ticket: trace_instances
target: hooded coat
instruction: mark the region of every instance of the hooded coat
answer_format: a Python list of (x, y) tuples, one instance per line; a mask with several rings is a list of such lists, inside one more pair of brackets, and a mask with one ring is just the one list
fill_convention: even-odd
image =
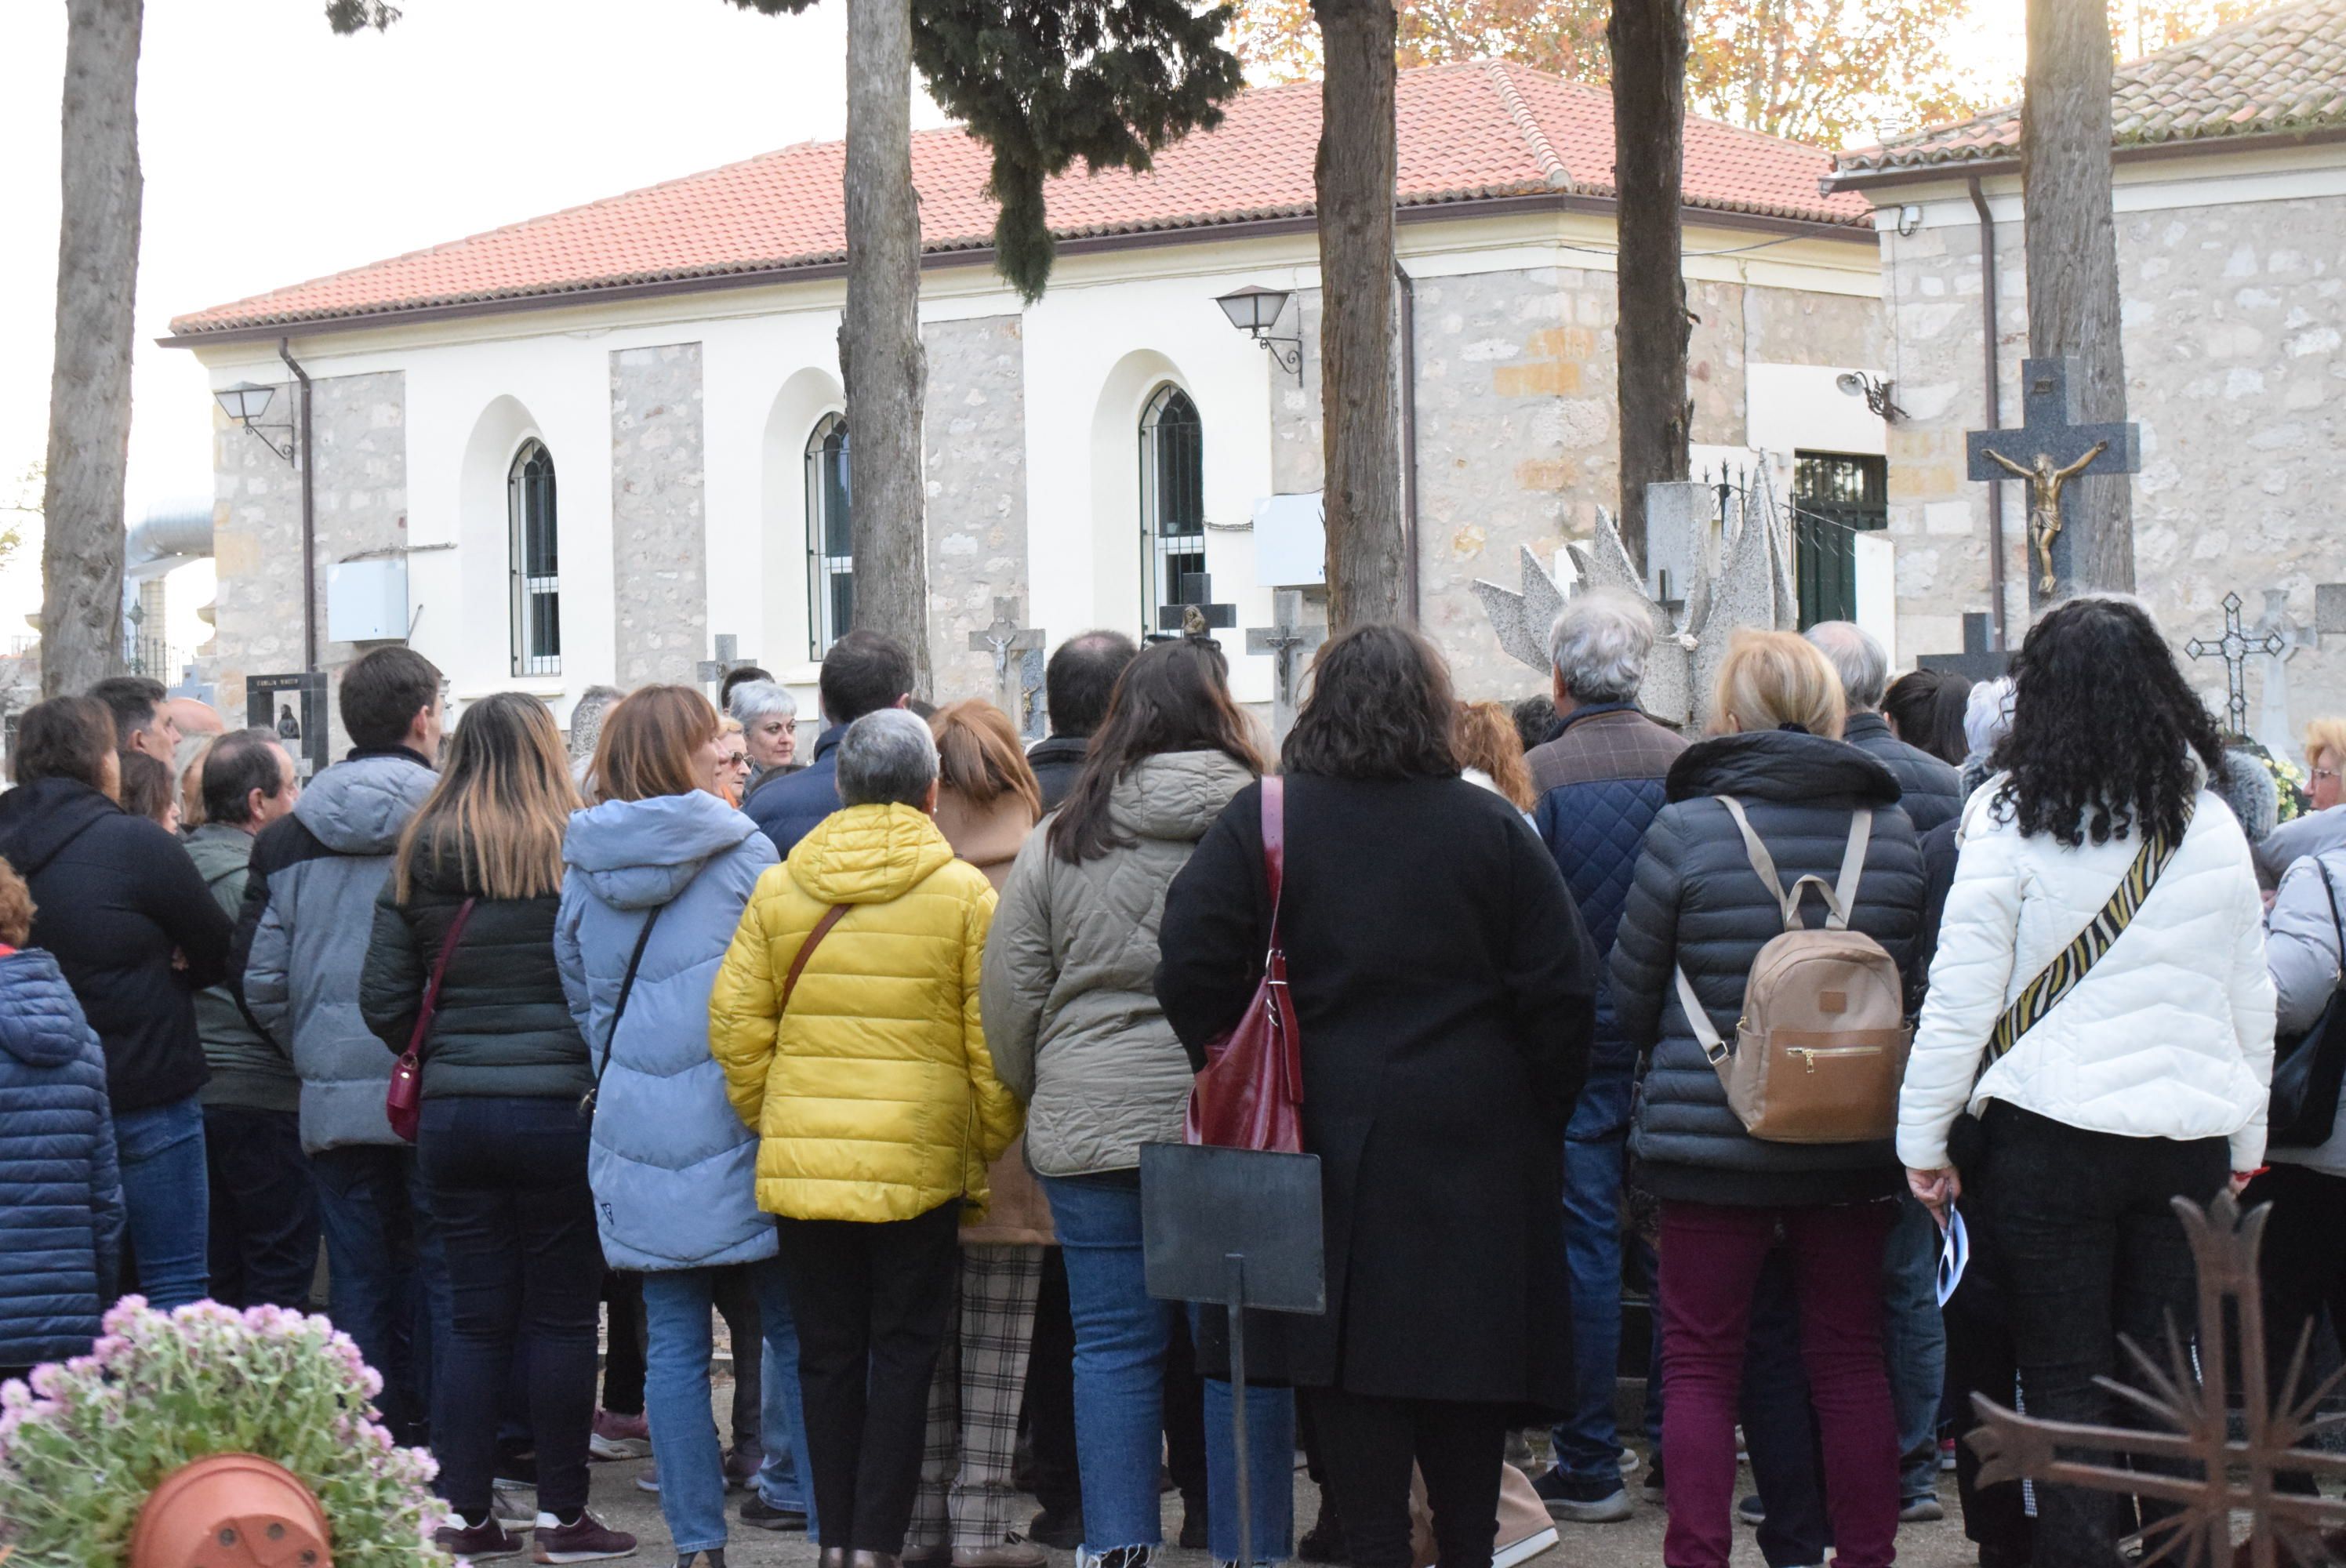
[(233, 930), (179, 842), (154, 821), (126, 812), (98, 791), (74, 779), (47, 777), (0, 795), (0, 852), (26, 881), (37, 907), (29, 941), (51, 953), (104, 1048), (110, 1107), (117, 1115), (173, 1103), (197, 1094), (209, 1075), (196, 1025), (194, 993), (224, 977)]
[[(724, 1266), (771, 1257), (777, 1251), (776, 1230), (755, 1199), (756, 1138), (729, 1104), (724, 1073), (709, 1050), (709, 1003), (715, 977), (760, 875), (778, 862), (770, 843), (750, 820), (712, 794), (695, 793), (607, 802), (574, 813), (565, 841), (566, 877), (556, 924), (555, 951), (565, 991), (599, 1077), (587, 1165), (604, 1254), (612, 1268), (645, 1271)], [(617, 1032), (613, 1016), (636, 942), (655, 915)]]
[(359, 994), (378, 895), (389, 875), (392, 856), (408, 821), (436, 783), (436, 773), (413, 751), (399, 748), (358, 752), (317, 775), (290, 814), (265, 828), (254, 841), (231, 973), (241, 977), (241, 997), (252, 1019), (289, 1053), (301, 1080), (301, 1136), (309, 1153), (351, 1145), (399, 1145), (382, 1105), (393, 1061), (361, 1014)]
[(0, 957), (0, 1365), (23, 1366), (84, 1354), (98, 1331), (101, 1313), (115, 1298), (125, 1217), (100, 1043), (52, 955), (37, 949)]
[[(202, 1094), (203, 1104), (290, 1113), (298, 1112), (300, 1085), (289, 1057), (244, 1013), (226, 983), (208, 988), (197, 996), (194, 1004), (199, 1036), (212, 1074)], [(240, 914), (256, 835), (235, 823), (206, 822), (188, 836), (184, 847), (225, 917), (232, 921)]]
[[(1779, 896), (1762, 886), (1735, 823), (1716, 795), (1738, 798), (1772, 856), (1783, 887), (1808, 874), (1836, 881), (1854, 811), (1872, 812), (1872, 832), (1849, 927), (1878, 941), (1909, 976), (1924, 895), (1923, 858), (1891, 771), (1863, 751), (1826, 737), (1780, 729), (1717, 736), (1688, 748), (1667, 777), (1668, 802), (1649, 828), (1611, 957), (1614, 1003), (1622, 1035), (1649, 1061), (1632, 1137), (1640, 1186), (1662, 1199), (1729, 1206), (1800, 1207), (1883, 1198), (1903, 1186), (1891, 1143), (1798, 1145), (1752, 1138), (1728, 1104), (1724, 1087), (1688, 1024), (1673, 980), (1673, 966), (1682, 966), (1716, 1029), (1733, 1040), (1751, 965), (1764, 944), (1786, 930)], [(1822, 901), (1810, 893), (1803, 905), (1810, 926), (1823, 925)]]
[[(757, 1197), (763, 1210), (796, 1219), (886, 1222), (912, 1219), (955, 1200), (982, 1214), (987, 1196), (985, 1169), (1020, 1132), (1021, 1109), (997, 1079), (978, 1013), (979, 970), (995, 900), (984, 873), (958, 859), (928, 814), (903, 804), (845, 807), (824, 820), (758, 882), (719, 973), (709, 1003), (709, 1046), (725, 1072), (729, 1099), (741, 1122), (760, 1129)], [(831, 907), (848, 910), (808, 960), (785, 1014), (781, 992), (800, 948)]]
[(988, 1042), (1003, 1081), (1027, 1104), (1027, 1157), (1034, 1170), (1051, 1177), (1137, 1169), (1141, 1144), (1179, 1140), (1193, 1070), (1153, 991), (1167, 888), (1231, 799), (1254, 780), (1250, 770), (1218, 750), (1144, 757), (1115, 784), (1107, 807), (1113, 832), (1132, 841), (1072, 865), (1048, 847), (1049, 817), (1025, 840), (1005, 886), (984, 962), (984, 1009)]

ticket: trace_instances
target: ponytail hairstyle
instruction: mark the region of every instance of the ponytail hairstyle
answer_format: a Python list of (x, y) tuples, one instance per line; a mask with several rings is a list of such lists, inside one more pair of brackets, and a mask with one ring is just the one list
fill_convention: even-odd
[(562, 738), (543, 701), (525, 694), (505, 691), (469, 706), (450, 738), (440, 779), (404, 830), (393, 869), (394, 899), (403, 905), (411, 901), (417, 874), (427, 867), (444, 879), (451, 870), (467, 893), (491, 900), (522, 900), (558, 893), (563, 876), (562, 845), (570, 813), (578, 804)]

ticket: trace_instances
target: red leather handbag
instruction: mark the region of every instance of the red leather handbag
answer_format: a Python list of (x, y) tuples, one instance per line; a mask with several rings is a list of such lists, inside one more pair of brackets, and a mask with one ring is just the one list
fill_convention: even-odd
[(1198, 1074), (1185, 1117), (1185, 1142), (1192, 1145), (1301, 1154), (1300, 1106), (1303, 1099), (1300, 1032), (1289, 986), (1279, 919), (1284, 872), (1283, 779), (1270, 775), (1261, 780), (1261, 816), (1266, 874), (1273, 907), (1265, 972), (1242, 1016), (1228, 1035), (1208, 1045), (1208, 1064)]
[(420, 1122), (421, 1056), (435, 1015), (444, 977), (476, 901), (468, 897), (458, 908), (441, 947), (407, 1048), (397, 1060), (386, 1090), (385, 1111), (392, 1131), (406, 1143), (416, 1142)]

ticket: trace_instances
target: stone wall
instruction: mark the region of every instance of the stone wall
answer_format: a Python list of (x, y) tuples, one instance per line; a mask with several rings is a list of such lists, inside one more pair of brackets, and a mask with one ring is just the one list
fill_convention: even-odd
[[(2281, 589), (2293, 619), (2310, 626), (2316, 582), (2346, 580), (2334, 526), (2346, 445), (2346, 199), (2327, 198), (2121, 213), (2116, 231), (2130, 416), (2140, 424), (2143, 465), (2133, 484), (2137, 586), (2176, 641), (2217, 631), (2226, 592), (2239, 593), (2251, 623), (2263, 612), (2265, 589)], [(1902, 627), (1902, 646), (1922, 650), (1958, 647), (1961, 612), (1988, 607), (1985, 487), (1964, 479), (1964, 433), (1983, 421), (1977, 231), (1962, 225), (1883, 239), (1899, 401), (1912, 417), (1892, 429), (1891, 479)], [(2027, 342), (2022, 233), (2018, 223), (1998, 226), (1998, 321), (2005, 422), (2018, 420), (2017, 372)], [(2290, 725), (2346, 708), (2346, 644), (2300, 653), (2289, 667)], [(2020, 578), (2026, 492), (2016, 484), (2004, 490), (2014, 640), (2026, 621)], [(2224, 668), (2213, 660), (2189, 669), (2196, 686), (2221, 698)], [(2260, 707), (2261, 670), (2251, 667), (2248, 694)]]
[(1324, 448), (1321, 427), (1321, 298), (1319, 289), (1299, 290), (1273, 329), (1280, 335), (1300, 334), (1301, 380), (1265, 351), (1265, 371), (1271, 391), (1272, 460), (1272, 493), (1280, 494), (1308, 494), (1321, 490), (1324, 483)]
[[(243, 720), (247, 675), (298, 672), (302, 668), (301, 483), (297, 469), (219, 412), (215, 412), (215, 546), (218, 578), (214, 634), (207, 673), (218, 683), (220, 709), (232, 725)], [(315, 461), (316, 605), (320, 665), (331, 677), (372, 645), (326, 642), (325, 596), (330, 565), (342, 560), (404, 549), (407, 538), (404, 377), (394, 372), (313, 381), (312, 441)], [(269, 417), (294, 419), (298, 407), (294, 387), (280, 385)], [(349, 743), (337, 712), (332, 716), (332, 754), (338, 757)]]
[(614, 580), (619, 586), (615, 611), (616, 683), (625, 690), (650, 681), (696, 684), (696, 665), (707, 655), (708, 611), (701, 344), (692, 342), (614, 351), (610, 361)]
[(996, 597), (1017, 597), (1022, 624), (1034, 625), (1034, 607), (1028, 596), (1025, 412), (1021, 319), (1014, 315), (926, 323), (922, 331), (928, 361), (924, 426), (931, 654), (937, 702), (995, 695), (992, 655), (969, 647), (970, 634), (993, 623)]

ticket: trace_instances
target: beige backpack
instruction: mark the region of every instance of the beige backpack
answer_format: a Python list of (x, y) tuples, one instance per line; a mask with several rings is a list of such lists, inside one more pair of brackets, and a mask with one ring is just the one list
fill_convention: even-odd
[[(1731, 1109), (1755, 1139), (1798, 1144), (1856, 1143), (1886, 1139), (1894, 1131), (1899, 1092), (1912, 1038), (1900, 973), (1892, 958), (1872, 937), (1848, 930), (1872, 826), (1869, 809), (1854, 812), (1837, 885), (1828, 886), (1820, 876), (1802, 876), (1787, 891), (1771, 857), (1738, 799), (1719, 796), (1742, 835), (1754, 873), (1779, 897), (1786, 930), (1762, 946), (1749, 973), (1734, 1044), (1730, 1049), (1715, 1028), (1681, 966), (1675, 972), (1678, 993), (1692, 1031), (1721, 1080)], [(1824, 930), (1805, 929), (1799, 908), (1805, 891), (1816, 886), (1831, 911)]]

